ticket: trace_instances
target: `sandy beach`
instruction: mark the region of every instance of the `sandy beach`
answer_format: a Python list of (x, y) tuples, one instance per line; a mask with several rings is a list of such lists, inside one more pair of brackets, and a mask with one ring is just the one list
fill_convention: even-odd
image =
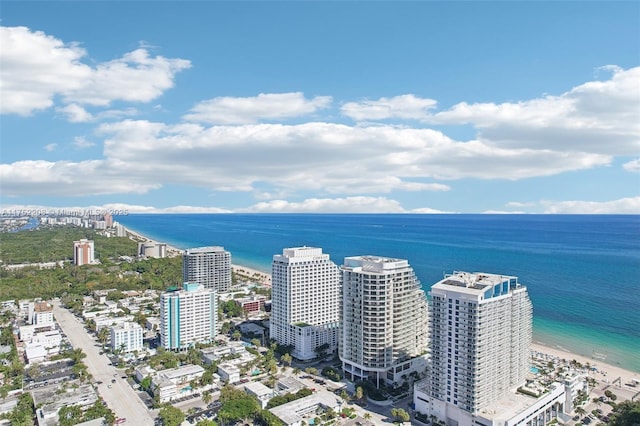
[(610, 365), (603, 361), (579, 355), (563, 350), (543, 345), (539, 343), (533, 343), (531, 346), (532, 354), (536, 357), (559, 364), (568, 363), (574, 360), (586, 366), (588, 364), (591, 368), (589, 375), (599, 381), (622, 387), (629, 387), (626, 385), (634, 383), (634, 379), (640, 383), (640, 373), (627, 370), (617, 366)]
[[(536, 342), (531, 345), (532, 354), (536, 357), (548, 361), (552, 361), (557, 364), (567, 364), (574, 360), (586, 366), (587, 364), (592, 368), (589, 372), (590, 376), (601, 382), (602, 382), (629, 388), (628, 384), (637, 383), (636, 387), (640, 386), (640, 373), (631, 371), (620, 367), (609, 364), (601, 360), (580, 355), (575, 354), (562, 349), (556, 348)], [(271, 275), (262, 271), (242, 265), (232, 264), (232, 270), (237, 274), (245, 276), (254, 279), (264, 285), (271, 286)], [(125, 228), (129, 237), (137, 241), (155, 241), (127, 228)], [(181, 255), (184, 251), (167, 244), (167, 250), (171, 256)]]
[(237, 274), (246, 276), (254, 278), (263, 285), (271, 286), (271, 275), (261, 271), (248, 267), (241, 265), (232, 265), (232, 270)]
[[(238, 274), (253, 278), (257, 281), (264, 285), (271, 286), (271, 278), (270, 274), (245, 266), (232, 264), (232, 270)], [(156, 241), (137, 232), (125, 227), (125, 231), (131, 239), (139, 242), (150, 241)], [(168, 244), (167, 245), (167, 251), (170, 256), (182, 255), (184, 251)]]
[[(125, 226), (125, 231), (129, 238), (135, 241), (140, 242), (144, 242), (148, 241), (150, 242), (154, 242), (156, 241), (143, 235), (126, 227)], [(183, 253), (183, 250), (177, 248), (168, 244), (167, 245), (167, 253), (170, 257), (180, 255)]]

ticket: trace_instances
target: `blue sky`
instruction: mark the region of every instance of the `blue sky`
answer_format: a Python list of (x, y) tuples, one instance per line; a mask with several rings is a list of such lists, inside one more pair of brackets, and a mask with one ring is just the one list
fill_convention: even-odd
[(28, 207), (106, 207), (138, 212), (412, 212), (640, 213), (640, 2), (268, 2), (130, 2), (6, 1), (1, 8), (0, 79), (0, 201), (4, 210)]

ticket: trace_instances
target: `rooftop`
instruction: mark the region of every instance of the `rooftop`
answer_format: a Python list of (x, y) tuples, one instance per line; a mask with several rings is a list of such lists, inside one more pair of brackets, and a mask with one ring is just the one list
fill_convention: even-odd
[(269, 410), (288, 425), (304, 420), (304, 415), (308, 413), (315, 414), (313, 408), (319, 406), (335, 408), (341, 404), (342, 400), (335, 395), (326, 391), (322, 390), (311, 395), (276, 407)]

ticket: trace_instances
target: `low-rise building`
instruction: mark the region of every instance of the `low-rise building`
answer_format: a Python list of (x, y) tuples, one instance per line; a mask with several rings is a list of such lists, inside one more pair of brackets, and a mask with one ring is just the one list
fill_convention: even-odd
[(58, 413), (61, 408), (65, 406), (79, 406), (83, 410), (88, 408), (98, 400), (98, 397), (92, 386), (88, 385), (80, 385), (76, 388), (72, 386), (68, 386), (64, 391), (60, 392), (60, 388), (55, 388), (37, 389), (32, 392), (35, 407), (39, 407), (36, 411), (36, 418), (38, 426), (53, 426), (59, 424)]
[(27, 364), (33, 364), (42, 362), (46, 360), (48, 355), (48, 351), (44, 346), (40, 345), (29, 345), (25, 347), (25, 356)]
[(290, 393), (292, 394), (297, 392), (302, 389), (306, 388), (305, 384), (299, 381), (292, 377), (285, 377), (279, 378), (276, 384), (276, 389), (279, 394), (283, 394)]
[(317, 410), (326, 410), (331, 409), (337, 412), (343, 402), (341, 398), (327, 391), (322, 390), (311, 395), (273, 408), (268, 410), (273, 414), (279, 418), (286, 426), (301, 426), (304, 420), (308, 424), (308, 420), (317, 417)]
[[(246, 350), (245, 346), (240, 342), (229, 342), (229, 344), (222, 346), (216, 346), (202, 349), (201, 351), (203, 362), (206, 364), (210, 364), (226, 355), (237, 355), (241, 358), (246, 357), (250, 355)], [(251, 355), (250, 359), (254, 358)]]
[(244, 298), (236, 299), (234, 300), (236, 304), (249, 314), (264, 311), (265, 301), (267, 300), (266, 296), (258, 295), (254, 295)]
[(112, 351), (121, 351), (126, 353), (135, 351), (139, 351), (143, 349), (143, 332), (142, 328), (138, 323), (132, 322), (126, 322), (121, 325), (115, 326), (110, 328), (111, 346)]
[(226, 381), (230, 383), (235, 383), (240, 381), (240, 369), (236, 366), (230, 363), (224, 363), (219, 365), (217, 371), (222, 381)]
[(265, 409), (270, 399), (277, 395), (276, 394), (273, 389), (271, 389), (263, 384), (259, 382), (248, 382), (243, 385), (244, 389), (248, 394), (253, 396), (257, 398), (260, 404), (262, 409)]
[[(566, 411), (567, 403), (567, 394), (570, 390), (560, 383), (554, 382), (550, 386), (542, 388), (539, 384), (530, 383), (526, 386), (521, 388), (524, 392), (512, 392), (482, 409), (474, 416), (464, 415), (449, 420), (461, 426), (513, 426), (517, 425), (528, 426), (545, 425), (555, 419), (565, 422), (570, 417)], [(424, 414), (429, 413), (431, 401), (427, 389), (429, 380), (423, 380), (416, 383), (414, 389), (414, 402), (416, 411)]]
[(205, 371), (201, 366), (188, 364), (176, 368), (159, 371), (152, 375), (152, 383), (151, 388), (154, 395), (158, 395), (160, 402), (167, 402), (182, 396), (186, 396), (191, 394), (196, 390), (190, 385), (190, 381), (199, 379)]

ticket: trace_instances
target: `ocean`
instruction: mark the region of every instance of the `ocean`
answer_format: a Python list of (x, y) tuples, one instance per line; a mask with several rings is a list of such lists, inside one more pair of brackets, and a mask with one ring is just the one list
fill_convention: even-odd
[(518, 276), (520, 282), (527, 286), (534, 308), (534, 341), (590, 357), (605, 355), (607, 363), (640, 372), (640, 215), (419, 215), (397, 214), (134, 214), (115, 218), (123, 225), (150, 238), (184, 249), (209, 245), (219, 245), (231, 252), (233, 262), (270, 273), (272, 256), (288, 246), (319, 246), (340, 266), (345, 256), (376, 255), (408, 259), (426, 291), (446, 274), (455, 271), (484, 272)]

